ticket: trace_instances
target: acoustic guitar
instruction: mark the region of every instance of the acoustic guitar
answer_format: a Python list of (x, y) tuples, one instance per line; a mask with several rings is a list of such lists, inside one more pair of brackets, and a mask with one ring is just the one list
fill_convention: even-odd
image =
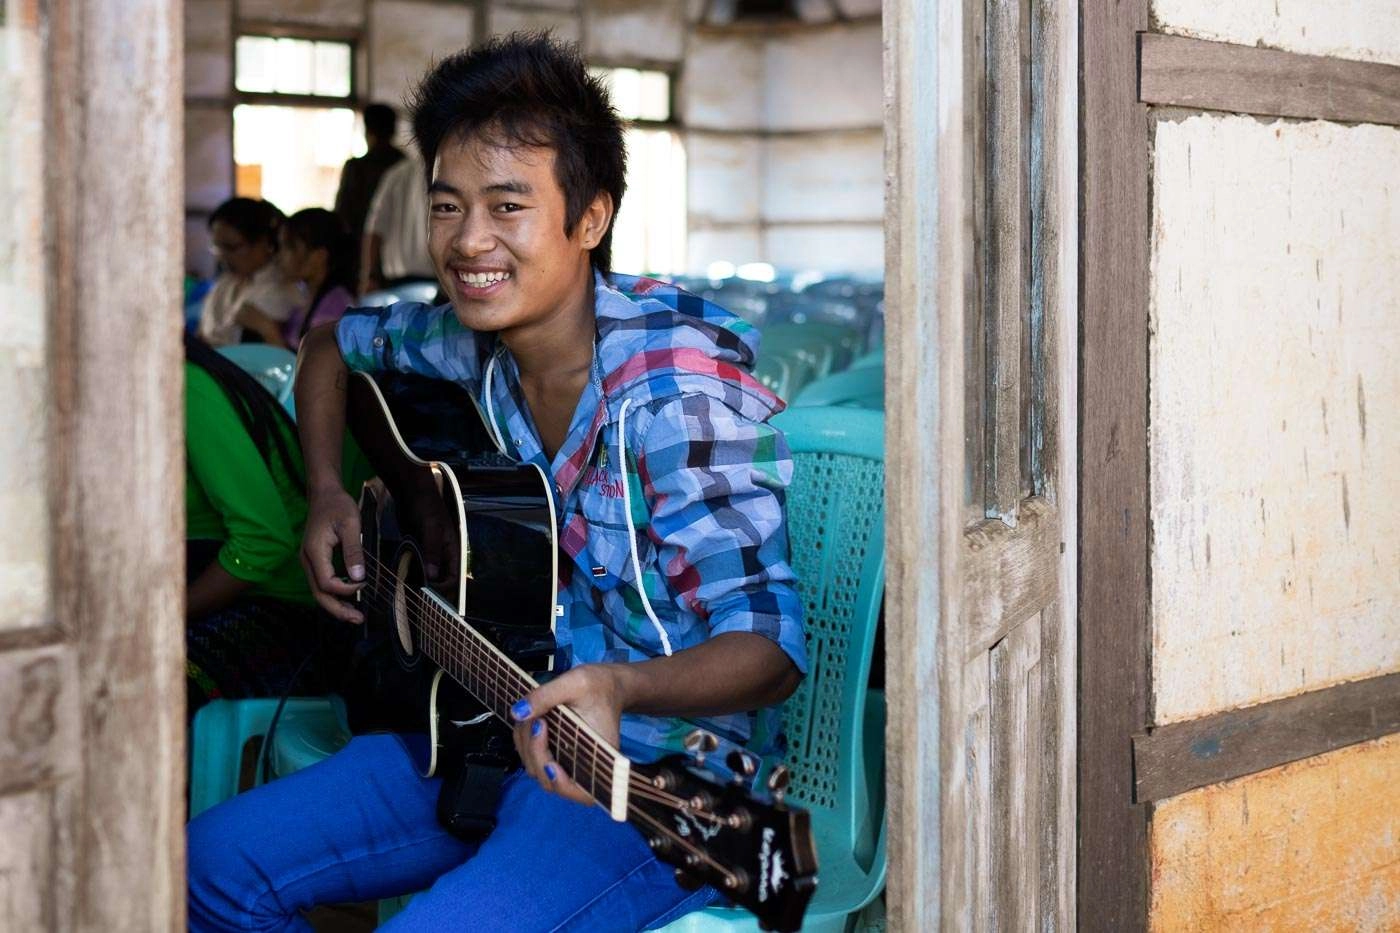
[[(350, 705), (351, 728), (427, 731), (434, 741), (430, 772), (464, 748), (480, 744), (481, 731), (508, 742), (509, 708), (553, 668), (559, 552), (557, 506), (548, 480), (535, 465), (518, 463), (497, 451), (474, 398), (456, 384), (403, 375), (354, 373), (349, 388), (347, 421), (377, 474), (360, 495), (367, 580), (360, 594), (369, 632), (379, 632), (393, 653), (398, 675), (383, 675), (405, 703)], [(749, 790), (757, 762), (736, 751), (725, 761), (737, 778), (723, 783), (705, 768), (705, 755), (716, 747), (714, 737), (697, 730), (686, 742), (691, 754), (670, 756), (649, 764), (630, 761), (567, 706), (545, 715), (553, 758), (613, 819), (633, 824), (661, 860), (676, 866), (677, 880), (690, 889), (708, 882), (736, 904), (753, 912), (764, 930), (797, 931), (816, 885), (817, 865), (808, 812), (782, 801), (788, 773), (780, 765), (769, 774), (764, 796)]]

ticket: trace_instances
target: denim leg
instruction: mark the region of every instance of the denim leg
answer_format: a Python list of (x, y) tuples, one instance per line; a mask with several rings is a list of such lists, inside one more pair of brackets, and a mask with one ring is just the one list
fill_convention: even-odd
[(450, 870), (383, 928), (398, 933), (468, 928), (475, 932), (531, 933), (560, 930), (636, 932), (714, 902), (718, 894), (708, 886), (692, 893), (676, 884), (671, 866), (658, 861), (633, 826), (613, 821), (600, 807), (584, 807), (544, 791), (530, 776), (518, 771), (505, 784), (496, 828), (467, 862)]
[(195, 931), (309, 931), (299, 911), (321, 903), (369, 900), (419, 890), (472, 854), (472, 847), (447, 834), (436, 821), (435, 808), (440, 781), (422, 778), (400, 741), (390, 734), (356, 737), (344, 750), (312, 767), (240, 795), (198, 816), (188, 827), (189, 927)]

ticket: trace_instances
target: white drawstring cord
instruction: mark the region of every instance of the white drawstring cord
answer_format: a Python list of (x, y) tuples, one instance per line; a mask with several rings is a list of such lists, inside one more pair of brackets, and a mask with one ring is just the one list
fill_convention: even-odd
[(624, 444), (625, 440), (625, 415), (631, 399), (624, 399), (619, 410), (618, 427), (618, 461), (621, 472), (625, 514), (629, 540), (631, 561), (635, 579), (635, 584), (645, 612), (659, 637), (664, 655), (668, 657), (672, 655), (672, 649), (668, 635), (652, 608), (644, 588), (636, 537), (636, 531), (632, 523), (630, 492), (630, 488)]
[(500, 453), (507, 454), (504, 438), (500, 435), (496, 420), (495, 411), (492, 397), (493, 379), (497, 360), (497, 356), (493, 353), (488, 361), (484, 381), (484, 394), (488, 427), (493, 439), (497, 446)]

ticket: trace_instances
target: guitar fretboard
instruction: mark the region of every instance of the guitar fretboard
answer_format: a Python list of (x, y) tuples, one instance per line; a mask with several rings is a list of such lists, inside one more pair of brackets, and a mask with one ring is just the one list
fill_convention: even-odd
[[(451, 608), (437, 593), (424, 589), (404, 596), (403, 612), (415, 634), (414, 645), (496, 716), (512, 726), (511, 706), (538, 686), (538, 682)], [(573, 711), (560, 706), (543, 717), (547, 730), (547, 740), (556, 761), (575, 782), (611, 811), (615, 820), (625, 818), (628, 760), (601, 738)], [(372, 557), (370, 587), (392, 606), (400, 578)]]

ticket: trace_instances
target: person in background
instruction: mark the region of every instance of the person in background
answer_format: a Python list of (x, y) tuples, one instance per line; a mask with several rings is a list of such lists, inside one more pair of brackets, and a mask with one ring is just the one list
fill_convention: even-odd
[(361, 241), (360, 295), (407, 280), (434, 279), (436, 275), (428, 250), (428, 203), (423, 163), (413, 152), (386, 173), (372, 202)]
[(294, 284), (285, 280), (279, 266), (274, 260), (278, 244), (278, 231), (284, 215), (270, 202), (238, 197), (222, 203), (210, 217), (211, 250), (223, 265), (223, 270), (205, 298), (197, 331), (205, 342), (216, 347), (241, 342), (248, 322), (270, 321), (279, 323), (285, 321), (302, 301)]
[(345, 223), (358, 243), (373, 196), (385, 172), (403, 158), (403, 152), (393, 145), (398, 117), (392, 107), (381, 103), (373, 103), (366, 106), (362, 113), (367, 150), (365, 155), (347, 160), (343, 167), (333, 210)]
[(247, 373), (197, 338), (185, 336), (186, 473), (185, 492), (187, 553), (186, 615), (188, 716), (211, 699), (281, 696), (295, 683), (298, 694), (323, 693), (337, 685), (351, 650), (343, 634), (318, 611), (299, 562), (299, 547), (306, 516), (305, 470), (294, 425), (282, 406)]
[(320, 208), (310, 208), (298, 212), (285, 221), (281, 227), (278, 260), (285, 278), (300, 283), (305, 299), (286, 321), (280, 324), (263, 319), (255, 325), (265, 342), (298, 351), (303, 335), (312, 327), (337, 321), (354, 301), (354, 241), (340, 216)]

